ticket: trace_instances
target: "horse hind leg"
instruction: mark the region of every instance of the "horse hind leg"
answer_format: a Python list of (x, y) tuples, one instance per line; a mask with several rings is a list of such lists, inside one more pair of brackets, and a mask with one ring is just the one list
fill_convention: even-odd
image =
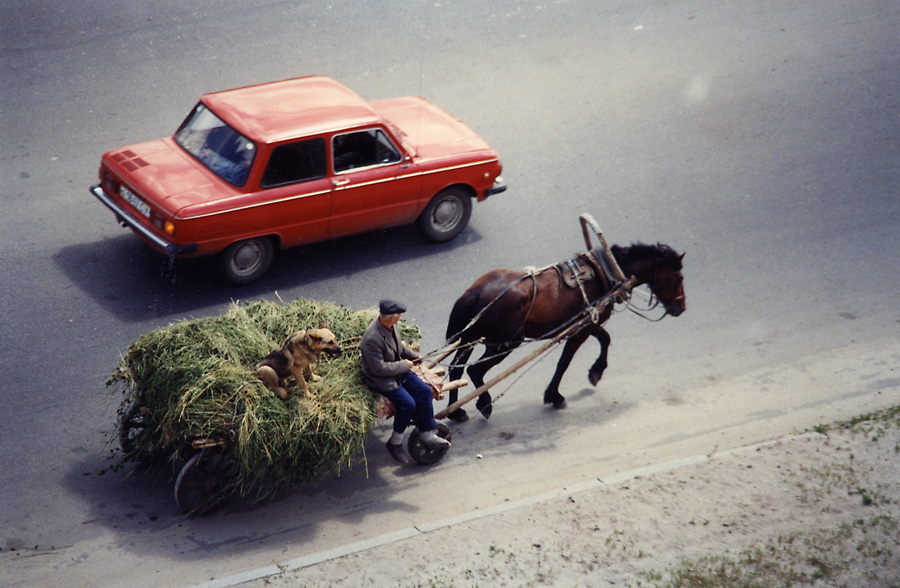
[[(486, 345), (485, 351), (481, 358), (474, 364), (468, 368), (467, 372), (476, 390), (484, 385), (484, 378), (489, 370), (504, 360), (518, 346), (518, 342), (512, 344), (490, 345)], [(490, 417), (492, 413), (492, 398), (489, 392), (487, 391), (480, 394), (476, 403), (476, 407), (486, 419)]]
[[(465, 370), (465, 367), (473, 351), (473, 347), (465, 343), (456, 353), (451, 362), (451, 366), (448, 371), (448, 379), (451, 381), (461, 378)], [(458, 422), (464, 422), (468, 420), (468, 416), (464, 408), (458, 408), (447, 415), (448, 419)], [(448, 392), (448, 407), (458, 401), (458, 389), (454, 389)]]

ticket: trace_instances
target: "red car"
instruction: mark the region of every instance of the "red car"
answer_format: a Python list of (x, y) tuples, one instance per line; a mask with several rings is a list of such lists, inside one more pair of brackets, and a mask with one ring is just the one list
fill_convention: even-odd
[(342, 84), (325, 77), (305, 77), (203, 95), (174, 136), (120, 148), (103, 154), (99, 173), (100, 183), (90, 191), (113, 212), (121, 224), (132, 229), (154, 248), (173, 257), (218, 255), (225, 278), (235, 285), (252, 283), (266, 273), (277, 249), (417, 222), (430, 240), (445, 241), (456, 237), (468, 224), (473, 200), (479, 201), (505, 190), (498, 154), (465, 124), (422, 98), (409, 97), (367, 102)]

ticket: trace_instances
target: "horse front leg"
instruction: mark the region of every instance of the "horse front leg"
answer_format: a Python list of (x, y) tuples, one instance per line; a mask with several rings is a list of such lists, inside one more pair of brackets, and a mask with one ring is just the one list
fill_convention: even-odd
[(601, 352), (598, 358), (589, 370), (589, 382), (595, 387), (599, 382), (607, 366), (607, 358), (608, 350), (611, 340), (610, 335), (601, 327), (597, 327), (593, 334), (598, 340), (601, 346)]
[(577, 333), (568, 339), (565, 344), (554, 374), (544, 393), (544, 404), (551, 404), (558, 409), (565, 408), (566, 401), (564, 396), (559, 393), (559, 386), (563, 376), (575, 354), (578, 349), (588, 337), (589, 333), (586, 329)]

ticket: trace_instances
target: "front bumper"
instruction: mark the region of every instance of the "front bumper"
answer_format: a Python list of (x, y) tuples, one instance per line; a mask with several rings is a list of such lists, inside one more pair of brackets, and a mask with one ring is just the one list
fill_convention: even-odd
[(152, 245), (167, 255), (175, 257), (196, 252), (198, 248), (197, 244), (180, 245), (172, 243), (154, 232), (133, 214), (123, 208), (106, 194), (99, 184), (90, 188), (90, 192), (113, 212), (122, 224), (132, 229)]
[(508, 188), (505, 182), (501, 176), (497, 176), (492, 187), (487, 189), (484, 194), (484, 198), (504, 192)]

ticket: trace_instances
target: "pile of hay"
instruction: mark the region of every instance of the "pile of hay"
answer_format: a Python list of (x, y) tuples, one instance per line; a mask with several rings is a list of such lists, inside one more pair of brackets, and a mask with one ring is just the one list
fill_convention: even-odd
[[(177, 322), (144, 335), (129, 347), (107, 384), (120, 389), (124, 396), (119, 413), (121, 419), (127, 408), (136, 402), (144, 415), (142, 428), (125, 450), (124, 460), (143, 460), (154, 455), (184, 459), (195, 442), (211, 439), (224, 443), (232, 459), (234, 487), (241, 495), (263, 494), (334, 471), (349, 464), (362, 447), (366, 434), (374, 426), (377, 397), (361, 380), (358, 347), (362, 334), (377, 314), (377, 310), (353, 311), (333, 304), (299, 299), (287, 305), (264, 301), (233, 305), (221, 316)], [(323, 319), (336, 335), (344, 352), (340, 358), (329, 359), (324, 356), (313, 369), (323, 379), (309, 383), (311, 394), (304, 397), (289, 379), (290, 397), (284, 402), (257, 380), (252, 366), (288, 338), (291, 333), (318, 324)], [(421, 337), (417, 327), (401, 322), (401, 334), (406, 341), (417, 341)]]

